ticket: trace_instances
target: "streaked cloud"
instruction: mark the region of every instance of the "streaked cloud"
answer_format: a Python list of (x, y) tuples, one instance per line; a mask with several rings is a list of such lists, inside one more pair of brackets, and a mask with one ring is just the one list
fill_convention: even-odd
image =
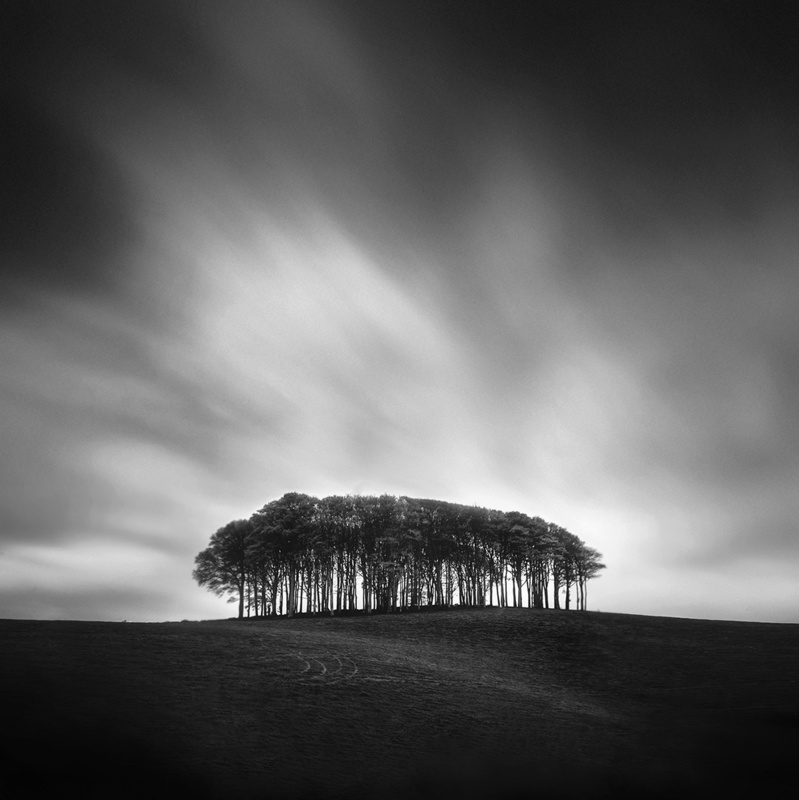
[[(0, 324), (2, 447), (3, 606), (24, 615), (20, 592), (34, 584), (42, 600), (33, 616), (211, 616), (212, 600), (190, 582), (191, 561), (217, 527), (284, 493), (407, 493), (535, 513), (566, 526), (604, 553), (610, 569), (591, 589), (595, 607), (614, 610), (786, 619), (795, 607), (784, 565), (796, 563), (797, 379), (796, 171), (794, 69), (761, 49), (767, 21), (748, 29), (740, 8), (722, 20), (709, 8), (684, 19), (652, 10), (619, 26), (600, 9), (447, 7), (439, 4), (357, 7), (345, 3), (185, 4), (179, 3), (33, 9), (11, 4), (5, 13), (20, 35), (6, 52), (14, 89), (1, 98), (14, 119), (9, 140), (14, 180), (3, 186), (5, 296)], [(746, 570), (774, 589), (771, 608), (740, 584)], [(740, 37), (753, 47), (750, 72), (734, 57)]]

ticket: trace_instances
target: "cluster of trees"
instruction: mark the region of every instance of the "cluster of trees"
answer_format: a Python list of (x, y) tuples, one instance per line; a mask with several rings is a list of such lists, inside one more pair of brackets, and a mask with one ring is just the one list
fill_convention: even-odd
[(588, 581), (604, 569), (600, 554), (562, 527), (519, 512), (505, 512), (439, 501), (389, 496), (333, 496), (322, 499), (291, 492), (257, 510), (250, 518), (231, 521), (212, 535), (209, 545), (196, 556), (193, 577), (200, 585), (238, 604), (238, 617), (289, 615), (300, 613), (387, 612), (424, 606), (489, 605), (540, 608), (586, 609)]

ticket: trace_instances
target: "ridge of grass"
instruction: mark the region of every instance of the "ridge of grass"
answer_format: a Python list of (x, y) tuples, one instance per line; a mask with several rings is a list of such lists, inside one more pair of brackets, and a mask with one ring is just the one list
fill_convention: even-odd
[(88, 796), (158, 796), (181, 791), (200, 797), (430, 797), (450, 793), (466, 797), (645, 797), (696, 796), (733, 784), (738, 790), (787, 794), (799, 732), (799, 625), (676, 619), (605, 613), (486, 608), (418, 614), (182, 623), (55, 622), (0, 620), (0, 710), (5, 720), (0, 772), (11, 788), (4, 796), (28, 797), (73, 788)]

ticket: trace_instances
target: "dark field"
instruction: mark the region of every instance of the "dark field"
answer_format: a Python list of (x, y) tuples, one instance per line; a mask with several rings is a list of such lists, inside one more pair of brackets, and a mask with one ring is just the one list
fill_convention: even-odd
[(83, 797), (237, 797), (686, 797), (732, 788), (760, 796), (795, 796), (794, 765), (799, 744), (799, 625), (717, 622), (584, 612), (483, 609), (362, 617), (234, 622), (130, 623), (0, 621), (0, 690), (3, 737), (0, 759), (0, 796), (9, 797), (48, 796), (71, 789)]

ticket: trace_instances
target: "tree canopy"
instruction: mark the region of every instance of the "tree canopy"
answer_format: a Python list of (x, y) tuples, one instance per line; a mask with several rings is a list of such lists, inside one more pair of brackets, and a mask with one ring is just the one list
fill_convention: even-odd
[(193, 576), (199, 585), (238, 604), (238, 617), (292, 615), (300, 613), (391, 612), (428, 606), (484, 605), (585, 610), (587, 606), (587, 583), (605, 568), (601, 554), (563, 527), (516, 511), (506, 512), (440, 501), (390, 496), (332, 496), (321, 499), (298, 493), (289, 493), (255, 511), (249, 519), (233, 520), (212, 534), (209, 545), (196, 556)]

